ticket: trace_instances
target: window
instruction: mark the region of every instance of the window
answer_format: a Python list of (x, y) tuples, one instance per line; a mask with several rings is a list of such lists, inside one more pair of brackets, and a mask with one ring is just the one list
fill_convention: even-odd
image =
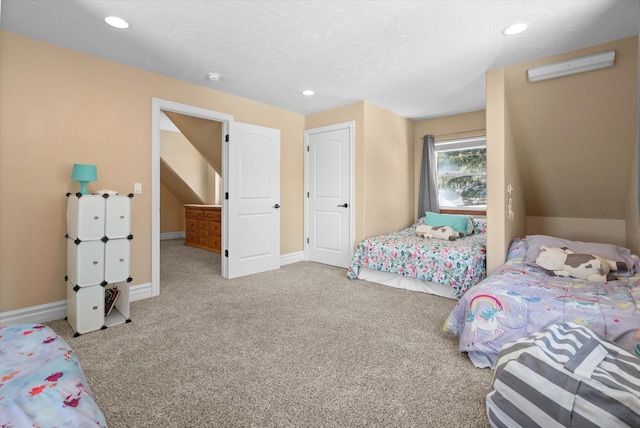
[(463, 210), (486, 210), (486, 136), (471, 138), (439, 141), (434, 144), (434, 149), (436, 160), (436, 169), (439, 207), (444, 211), (448, 209)]

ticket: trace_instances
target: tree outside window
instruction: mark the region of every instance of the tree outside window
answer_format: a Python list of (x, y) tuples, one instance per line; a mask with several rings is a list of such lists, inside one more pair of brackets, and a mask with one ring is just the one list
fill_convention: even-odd
[(436, 142), (434, 147), (436, 158), (439, 204), (441, 208), (451, 207), (462, 208), (485, 208), (487, 195), (486, 188), (486, 141), (484, 137)]

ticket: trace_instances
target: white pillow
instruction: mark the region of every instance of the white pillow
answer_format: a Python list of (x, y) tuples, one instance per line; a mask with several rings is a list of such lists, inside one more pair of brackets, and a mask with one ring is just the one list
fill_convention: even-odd
[(444, 240), (453, 241), (464, 236), (463, 232), (456, 232), (452, 227), (448, 226), (439, 226), (419, 225), (416, 229), (416, 234), (421, 237), (426, 238), (432, 238)]
[(626, 248), (610, 244), (575, 241), (544, 235), (527, 235), (526, 238), (528, 246), (526, 258), (527, 264), (536, 265), (536, 260), (540, 253), (542, 246), (552, 247), (567, 248), (576, 253), (583, 254), (593, 254), (611, 260), (624, 263), (628, 271), (629, 275), (633, 275), (635, 261), (631, 254), (631, 250)]

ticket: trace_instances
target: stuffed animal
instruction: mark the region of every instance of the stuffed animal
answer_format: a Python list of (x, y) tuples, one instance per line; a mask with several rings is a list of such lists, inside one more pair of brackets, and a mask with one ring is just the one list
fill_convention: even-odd
[(431, 226), (423, 224), (416, 227), (416, 234), (424, 238), (432, 238), (453, 241), (464, 236), (464, 233), (457, 232), (449, 226)]
[(607, 281), (608, 275), (611, 270), (616, 268), (616, 262), (591, 254), (577, 254), (567, 248), (541, 246), (541, 251), (536, 260), (537, 265), (552, 272), (555, 276), (572, 277), (597, 282), (603, 282)]

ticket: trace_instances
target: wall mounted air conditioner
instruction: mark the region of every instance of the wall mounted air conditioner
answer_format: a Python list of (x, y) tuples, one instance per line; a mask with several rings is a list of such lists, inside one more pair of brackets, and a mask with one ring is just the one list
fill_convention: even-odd
[(611, 50), (606, 52), (582, 57), (543, 66), (532, 68), (528, 70), (527, 74), (529, 82), (534, 82), (594, 70), (609, 67), (614, 65), (615, 51)]

